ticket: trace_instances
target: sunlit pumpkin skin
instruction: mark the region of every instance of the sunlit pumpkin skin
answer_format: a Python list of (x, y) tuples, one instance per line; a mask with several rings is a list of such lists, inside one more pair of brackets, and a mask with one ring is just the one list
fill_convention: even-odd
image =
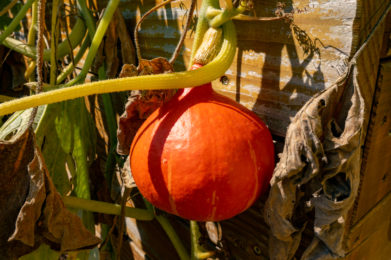
[(132, 173), (137, 186), (142, 195), (155, 206), (163, 210), (187, 219), (202, 221), (218, 221), (230, 218), (242, 212), (251, 206), (261, 193), (267, 189), (274, 167), (274, 150), (271, 135), (264, 123), (252, 112), (236, 102), (213, 91), (211, 84), (207, 84), (202, 86), (179, 90), (175, 96), (152, 114), (144, 123), (138, 131), (133, 141), (130, 152), (130, 161)]

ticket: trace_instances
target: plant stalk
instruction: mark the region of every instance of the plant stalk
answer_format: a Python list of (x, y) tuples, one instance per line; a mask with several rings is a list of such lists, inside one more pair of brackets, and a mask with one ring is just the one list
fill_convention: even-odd
[[(72, 29), (72, 31), (69, 35), (69, 41), (67, 39), (59, 44), (57, 50), (56, 58), (59, 59), (63, 58), (66, 55), (73, 51), (73, 48), (80, 44), (80, 43), (84, 37), (86, 28), (82, 19), (77, 19), (76, 23)], [(1, 44), (2, 44), (8, 48), (24, 55), (30, 58), (35, 59), (37, 54), (34, 46), (30, 46), (22, 42), (11, 37), (6, 37)], [(44, 55), (43, 57), (45, 61), (50, 61), (50, 57), (52, 50), (48, 49), (44, 51)], [(72, 47), (71, 49), (69, 45), (70, 41)]]
[(246, 7), (240, 4), (239, 5), (237, 8), (231, 9), (226, 9), (209, 21), (209, 23), (210, 27), (217, 28), (219, 27), (226, 22), (230, 20), (232, 20), (232, 18), (246, 11)]
[[(62, 199), (64, 203), (67, 207), (78, 209), (82, 209), (87, 211), (106, 214), (113, 215), (121, 215), (121, 205), (98, 201), (86, 199), (79, 198), (71, 196), (63, 196)], [(133, 218), (144, 221), (149, 221), (154, 219), (154, 214), (148, 211), (149, 210), (127, 207), (125, 207), (125, 211), (124, 215), (127, 217)]]
[(169, 221), (166, 217), (157, 215), (155, 217), (162, 227), (171, 241), (179, 256), (181, 260), (189, 260), (190, 258), (187, 251), (178, 235), (177, 234)]
[[(35, 1), (32, 5), (32, 15), (31, 22), (28, 33), (27, 44), (32, 47), (35, 43), (36, 36), (37, 30), (36, 31), (37, 25), (37, 11), (38, 13), (37, 1)], [(29, 80), (30, 82), (35, 80), (35, 76), (33, 73), (35, 69), (36, 65), (36, 61), (32, 58), (29, 63), (27, 68), (25, 72), (25, 78)]]
[(108, 27), (112, 17), (120, 1), (121, 0), (110, 0), (99, 23), (98, 27), (96, 31), (92, 40), (91, 45), (83, 66), (82, 70), (78, 76), (66, 84), (65, 85), (66, 87), (71, 86), (79, 82), (84, 80), (92, 64), (101, 43)]
[(81, 59), (83, 56), (89, 45), (89, 37), (87, 36), (84, 40), (81, 46), (73, 60), (73, 62), (69, 63), (57, 78), (56, 83), (57, 84), (59, 84), (65, 80), (68, 75), (72, 73), (74, 69), (77, 64)]
[(56, 57), (57, 48), (57, 44), (59, 33), (58, 34), (59, 28), (58, 20), (57, 20), (59, 8), (59, 0), (53, 0), (52, 3), (52, 7), (51, 28), (51, 49), (52, 51), (50, 57), (50, 85), (56, 85), (57, 64)]
[(195, 260), (206, 259), (212, 257), (215, 253), (216, 252), (206, 250), (199, 244), (199, 240), (201, 235), (198, 224), (196, 221), (190, 221), (190, 225), (191, 245), (191, 260)]
[(18, 13), (12, 20), (11, 22), (7, 27), (0, 35), (0, 44), (10, 35), (14, 32), (15, 28), (19, 25), (19, 23), (25, 16), (27, 12), (36, 0), (27, 0), (27, 1), (22, 7)]
[(86, 23), (87, 29), (88, 29), (88, 33), (90, 37), (90, 39), (93, 39), (94, 36), (96, 31), (96, 26), (95, 21), (90, 11), (87, 6), (86, 1), (87, 0), (77, 0), (77, 5), (80, 12)]
[(36, 1), (34, 1), (32, 5), (32, 15), (31, 22), (28, 33), (28, 37), (27, 44), (31, 46), (33, 46), (34, 45), (37, 31), (36, 29), (37, 23), (37, 12), (38, 10)]

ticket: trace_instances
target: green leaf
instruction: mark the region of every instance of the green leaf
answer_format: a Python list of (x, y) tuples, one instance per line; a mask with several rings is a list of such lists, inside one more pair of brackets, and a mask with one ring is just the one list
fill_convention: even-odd
[[(74, 192), (77, 197), (87, 199), (91, 199), (90, 190), (89, 167), (95, 157), (95, 153), (96, 135), (93, 121), (86, 107), (83, 98), (63, 102), (63, 111), (66, 111), (60, 121), (57, 117), (56, 124), (56, 129), (62, 131), (62, 129), (71, 129), (72, 133), (71, 141), (72, 145), (72, 157), (75, 163), (76, 173), (75, 180), (76, 178)], [(89, 230), (94, 231), (94, 221), (92, 213), (83, 211), (79, 211), (78, 214), (82, 219), (84, 224)], [(62, 145), (66, 147), (67, 143)]]
[(37, 138), (37, 144), (40, 145), (49, 171), (57, 190), (62, 194), (69, 194), (73, 185), (76, 196), (87, 199), (90, 198), (89, 189), (89, 167), (95, 157), (95, 149), (96, 137), (94, 124), (84, 103), (84, 99), (76, 99), (69, 101), (48, 105), (45, 110), (36, 132)]
[[(37, 138), (37, 142), (41, 147), (42, 152), (53, 181), (58, 191), (63, 195), (71, 192), (81, 198), (90, 199), (90, 189), (89, 168), (95, 157), (96, 136), (94, 123), (87, 109), (83, 98), (73, 100), (49, 105), (48, 104), (36, 132)], [(83, 224), (91, 231), (94, 232), (94, 221), (92, 213), (79, 210), (75, 212), (83, 220)]]
[(58, 116), (61, 115), (62, 108), (61, 104), (46, 105), (39, 124), (36, 130), (36, 140), (37, 144), (41, 149), (44, 158), (49, 172), (56, 188), (59, 193), (63, 195), (71, 192), (72, 186), (72, 178), (74, 173), (72, 173), (72, 159), (70, 149), (66, 150), (62, 145), (62, 138), (68, 134), (68, 131), (63, 131), (63, 134), (56, 131), (55, 121)]
[(41, 259), (50, 260), (55, 260), (59, 259), (60, 253), (51, 249), (50, 248), (48, 245), (44, 244), (42, 244), (38, 249), (34, 251), (29, 254), (22, 256), (24, 257), (18, 258), (21, 260), (43, 260)]

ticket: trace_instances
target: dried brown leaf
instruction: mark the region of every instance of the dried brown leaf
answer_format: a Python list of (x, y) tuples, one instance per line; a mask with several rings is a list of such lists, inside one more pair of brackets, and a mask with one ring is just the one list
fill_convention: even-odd
[[(354, 202), (359, 185), (361, 158), (360, 150), (363, 140), (363, 123), (366, 116), (365, 105), (357, 76), (357, 68), (353, 66), (338, 82), (311, 98), (294, 117), (288, 129), (283, 152), (281, 158), (274, 171), (269, 196), (265, 206), (265, 220), (269, 224), (271, 232), (269, 244), (270, 259), (293, 259), (296, 252), (302, 240), (302, 235), (307, 223), (311, 223), (309, 217), (313, 218), (313, 226), (314, 236), (310, 245), (306, 247), (301, 259), (333, 259), (341, 257), (346, 253), (343, 242), (345, 227), (345, 221), (349, 210)], [(316, 216), (306, 215), (312, 208)]]
[(122, 15), (122, 14), (119, 9), (117, 9), (115, 15), (116, 20), (117, 18), (117, 28), (116, 26), (117, 31), (121, 44), (121, 50), (122, 62), (125, 64), (135, 64), (136, 62), (136, 54), (134, 45), (126, 26), (125, 20)]
[[(117, 133), (118, 142), (117, 147), (117, 152), (120, 154), (125, 155), (129, 154), (130, 145), (138, 129), (148, 116), (165, 102), (171, 98), (175, 92), (175, 90), (151, 90), (142, 92), (136, 91), (132, 92), (125, 107), (125, 113), (120, 117), (119, 126)], [(164, 58), (159, 57), (151, 60), (146, 60), (142, 59), (135, 72), (135, 65), (124, 65), (120, 74), (122, 76), (147, 75), (154, 74), (169, 73), (174, 71), (170, 63)]]
[(117, 73), (119, 66), (119, 59), (117, 55), (117, 44), (119, 35), (116, 29), (118, 23), (116, 18), (114, 16), (114, 19), (110, 22), (109, 27), (106, 33), (106, 38), (104, 44), (104, 48), (106, 67), (106, 76), (109, 78), (114, 78), (117, 74)]
[(0, 187), (3, 191), (0, 195), (0, 203), (1, 207), (0, 218), (5, 224), (0, 229), (0, 255), (8, 259), (14, 259), (30, 252), (37, 248), (44, 242), (52, 248), (63, 252), (91, 248), (97, 245), (100, 241), (84, 227), (80, 219), (66, 209), (50, 178), (41, 153), (35, 146), (34, 133), (28, 129), (10, 141), (0, 141)]
[(130, 77), (137, 76), (138, 74), (137, 67), (135, 65), (131, 64), (124, 64), (119, 75), (120, 78), (125, 77)]

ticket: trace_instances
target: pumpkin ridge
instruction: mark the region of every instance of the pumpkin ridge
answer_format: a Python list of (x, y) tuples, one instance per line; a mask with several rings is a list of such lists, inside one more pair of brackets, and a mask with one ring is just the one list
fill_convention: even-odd
[(172, 166), (171, 153), (169, 153), (169, 158), (167, 164), (167, 182), (168, 196), (169, 204), (173, 213), (177, 215), (178, 215), (178, 213), (175, 201), (172, 196), (173, 192), (172, 181)]
[(209, 217), (208, 215), (208, 219), (214, 219), (216, 214), (217, 209), (216, 204), (216, 195), (217, 191), (215, 189), (212, 194), (211, 209), (210, 208), (211, 213)]
[(254, 164), (255, 169), (254, 173), (254, 177), (255, 181), (254, 180), (255, 185), (253, 194), (251, 198), (249, 199), (247, 204), (245, 208), (249, 208), (251, 205), (255, 200), (258, 194), (259, 185), (258, 166), (257, 161), (257, 157), (254, 149), (250, 141), (248, 139), (248, 143), (250, 148), (250, 156)]

